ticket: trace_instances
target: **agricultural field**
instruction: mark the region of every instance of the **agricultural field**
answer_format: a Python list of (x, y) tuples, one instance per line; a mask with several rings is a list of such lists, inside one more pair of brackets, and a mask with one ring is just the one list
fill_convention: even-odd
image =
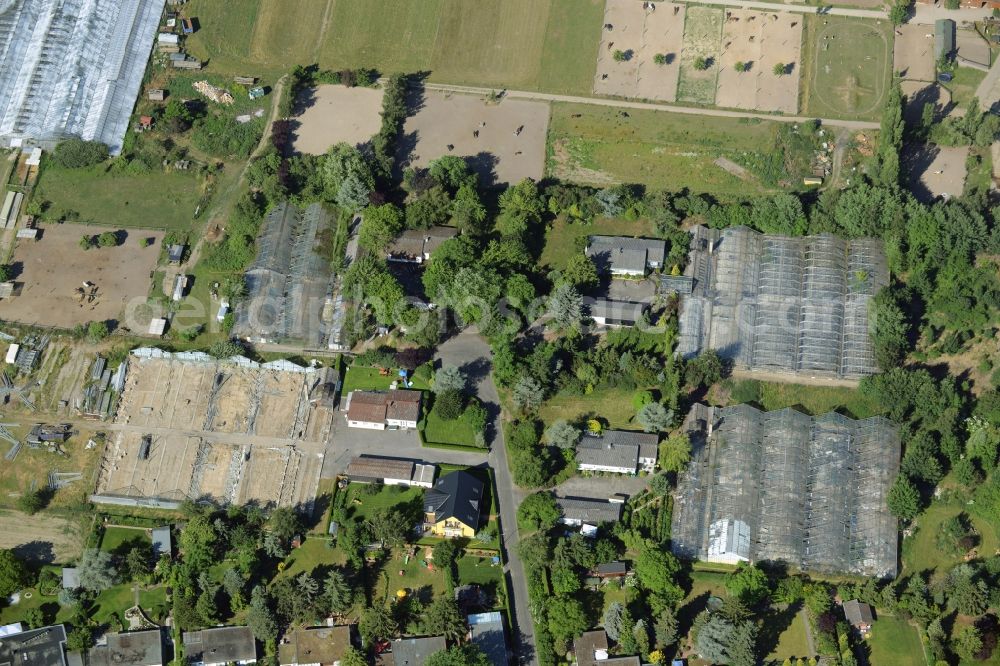
[(788, 407), (794, 407), (812, 415), (820, 415), (834, 410), (857, 419), (867, 418), (884, 412), (885, 408), (860, 393), (857, 389), (848, 387), (802, 385), (733, 378), (714, 388), (710, 398), (713, 404), (726, 405), (749, 403), (754, 404), (767, 411), (782, 409)]
[(320, 67), (334, 69), (372, 67), (384, 73), (428, 71), (433, 81), (585, 94), (591, 89), (603, 12), (604, 0), (488, 0), (472, 3), (456, 0), (296, 0), (272, 4), (259, 0), (235, 0), (222, 4), (208, 0), (193, 0), (187, 4), (186, 13), (199, 19), (200, 29), (187, 40), (192, 55), (209, 61), (213, 70), (233, 74), (267, 75), (286, 72), (297, 64), (319, 63)]
[[(65, 220), (79, 223), (119, 228), (149, 228), (169, 230), (189, 230), (192, 226), (204, 185), (194, 173), (181, 171), (159, 172), (138, 175), (109, 173), (105, 165), (79, 169), (65, 169), (50, 163), (43, 168), (32, 199), (43, 203), (43, 220)], [(95, 229), (94, 234), (100, 233), (103, 229)]]
[(802, 52), (803, 68), (802, 113), (811, 116), (867, 120), (878, 119), (882, 103), (889, 85), (893, 66), (893, 28), (890, 22), (877, 23), (850, 17), (805, 15), (805, 39)]
[[(680, 58), (680, 71), (677, 92), (677, 100), (683, 102), (710, 105), (715, 103), (717, 78), (719, 73), (724, 19), (724, 10), (720, 8), (698, 6), (688, 8), (685, 19), (683, 45)], [(696, 65), (701, 58), (706, 66), (700, 70)]]
[[(773, 191), (777, 188), (766, 184), (775, 178), (756, 165), (769, 163), (776, 154), (787, 162), (800, 161), (797, 150), (782, 150), (780, 146), (782, 124), (778, 122), (705, 116), (694, 119), (688, 115), (648, 110), (629, 110), (626, 114), (611, 107), (554, 103), (550, 115), (546, 175), (565, 180), (601, 186), (620, 182), (633, 183), (676, 191), (687, 188), (696, 193), (707, 192), (724, 198)], [(715, 163), (722, 156), (747, 167), (738, 176)]]

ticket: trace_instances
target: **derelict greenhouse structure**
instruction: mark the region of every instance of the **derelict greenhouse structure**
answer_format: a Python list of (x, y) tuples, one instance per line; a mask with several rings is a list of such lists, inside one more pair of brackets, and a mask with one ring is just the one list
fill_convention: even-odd
[(64, 138), (73, 136), (105, 143), (113, 155), (119, 153), (148, 60), (165, 0), (0, 0), (0, 145), (14, 147), (32, 142), (47, 147)]
[(900, 442), (896, 428), (882, 416), (857, 421), (836, 413), (812, 417), (789, 408), (765, 413), (747, 404), (716, 408), (695, 404), (684, 425), (692, 440), (692, 457), (688, 469), (681, 474), (676, 492), (672, 529), (672, 550), (679, 556), (726, 563), (778, 560), (804, 570), (891, 578), (897, 574), (898, 523), (887, 507), (887, 496), (899, 468)]
[(688, 358), (712, 348), (738, 369), (844, 379), (856, 379), (877, 372), (869, 330), (869, 301), (890, 280), (882, 242), (876, 239), (847, 240), (828, 234), (805, 237), (793, 237), (761, 234), (743, 226), (721, 231), (699, 226), (691, 230), (693, 236), (686, 276), (693, 280), (693, 291), (682, 299), (678, 353)]

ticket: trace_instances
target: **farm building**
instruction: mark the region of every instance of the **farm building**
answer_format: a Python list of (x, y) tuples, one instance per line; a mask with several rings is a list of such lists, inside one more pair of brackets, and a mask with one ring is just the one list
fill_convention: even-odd
[(0, 5), (0, 62), (4, 63), (0, 79), (0, 145), (14, 146), (32, 142), (51, 145), (66, 137), (74, 136), (107, 144), (112, 154), (120, 153), (165, 0), (11, 0)]
[(882, 242), (875, 239), (844, 240), (828, 234), (806, 237), (764, 235), (742, 226), (721, 231), (698, 226), (691, 230), (693, 237), (686, 274), (694, 279), (693, 293), (682, 298), (678, 352), (688, 359), (710, 348), (742, 370), (854, 379), (877, 372), (869, 330), (869, 301), (890, 280)]
[(408, 460), (362, 455), (354, 458), (348, 465), (346, 473), (352, 482), (367, 483), (383, 483), (387, 485), (401, 485), (428, 488), (432, 487), (437, 468), (434, 464), (417, 463)]
[(347, 398), (347, 421), (349, 427), (382, 430), (388, 428), (416, 428), (420, 417), (421, 392), (408, 390), (372, 391), (359, 391), (352, 391)]
[(814, 417), (789, 409), (764, 413), (746, 404), (717, 409), (696, 403), (684, 423), (692, 442), (691, 462), (679, 481), (675, 496), (671, 546), (676, 555), (716, 562), (781, 561), (805, 570), (892, 578), (896, 575), (898, 523), (887, 507), (887, 494), (899, 468), (900, 442), (896, 429), (882, 416), (857, 421), (835, 413)]
[(649, 270), (655, 270), (662, 267), (666, 252), (666, 243), (662, 240), (613, 236), (591, 236), (585, 253), (593, 259), (600, 273), (610, 273), (613, 277), (642, 276)]
[(956, 25), (954, 21), (950, 19), (939, 19), (935, 22), (934, 47), (935, 60), (949, 57), (955, 50), (955, 43)]
[(257, 244), (257, 258), (246, 274), (247, 297), (236, 306), (233, 332), (238, 336), (256, 341), (275, 342), (299, 341), (312, 348), (326, 344), (328, 322), (324, 315), (324, 304), (332, 286), (329, 260), (317, 253), (318, 239), (331, 221), (321, 204), (313, 204), (303, 212), (284, 201), (272, 209), (265, 219)]

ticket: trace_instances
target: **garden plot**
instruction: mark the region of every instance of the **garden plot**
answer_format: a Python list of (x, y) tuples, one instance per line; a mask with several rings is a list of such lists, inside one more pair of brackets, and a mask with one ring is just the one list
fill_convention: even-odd
[[(798, 99), (803, 17), (798, 13), (770, 12), (732, 9), (726, 11), (717, 90), (715, 102), (718, 106), (735, 108), (796, 113), (798, 109)], [(775, 74), (774, 67), (784, 64), (784, 74)], [(737, 71), (737, 62), (747, 68), (744, 72)]]
[[(687, 9), (685, 20), (683, 46), (680, 59), (680, 68), (677, 92), (677, 101), (710, 105), (715, 103), (717, 82), (722, 45), (724, 10), (720, 8), (694, 6)], [(704, 68), (698, 69), (700, 63)]]

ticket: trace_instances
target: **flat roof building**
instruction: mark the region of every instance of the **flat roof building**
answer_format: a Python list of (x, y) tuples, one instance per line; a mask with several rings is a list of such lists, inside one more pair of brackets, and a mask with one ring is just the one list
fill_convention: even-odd
[(692, 442), (691, 462), (680, 476), (675, 494), (671, 548), (678, 556), (725, 563), (780, 561), (808, 571), (892, 578), (897, 572), (898, 522), (887, 507), (887, 495), (899, 468), (900, 442), (896, 428), (883, 416), (856, 421), (835, 412), (813, 417), (791, 409), (763, 412), (746, 404), (723, 408), (695, 404), (683, 425)]
[(66, 634), (64, 626), (59, 624), (6, 635), (0, 641), (0, 664), (15, 666), (65, 666), (64, 653)]
[(591, 317), (597, 326), (622, 327), (633, 326), (640, 321), (647, 306), (645, 304), (599, 298), (591, 300), (587, 305)]
[(556, 503), (562, 513), (561, 523), (571, 526), (579, 526), (588, 525), (595, 528), (603, 523), (620, 521), (623, 504), (610, 502), (604, 500), (589, 498), (568, 497), (562, 498), (556, 497)]
[(467, 622), (470, 627), (471, 640), (486, 656), (493, 666), (508, 666), (508, 660), (507, 647), (502, 613), (498, 612), (489, 612), (467, 616)]
[(249, 628), (244, 626), (227, 626), (183, 633), (184, 652), (188, 662), (194, 666), (224, 666), (231, 663), (242, 665), (256, 663), (256, 642)]
[(278, 646), (279, 663), (283, 666), (312, 666), (318, 664), (338, 664), (353, 643), (352, 625), (341, 625), (329, 627), (298, 628), (288, 632)]
[(84, 659), (85, 666), (162, 666), (164, 663), (163, 637), (159, 628), (149, 630), (115, 633), (111, 633), (106, 636), (107, 641), (105, 645), (97, 646), (89, 650)]
[(391, 643), (392, 655), (394, 666), (424, 666), (430, 656), (447, 649), (446, 639), (442, 636), (414, 638), (416, 637), (395, 639)]

